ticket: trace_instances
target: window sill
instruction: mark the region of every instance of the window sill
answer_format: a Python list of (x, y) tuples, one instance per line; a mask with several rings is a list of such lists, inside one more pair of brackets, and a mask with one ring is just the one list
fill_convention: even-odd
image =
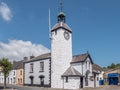
[(28, 73), (32, 73), (34, 72), (30, 72)]
[(41, 72), (45, 72), (43, 71), (38, 71)]

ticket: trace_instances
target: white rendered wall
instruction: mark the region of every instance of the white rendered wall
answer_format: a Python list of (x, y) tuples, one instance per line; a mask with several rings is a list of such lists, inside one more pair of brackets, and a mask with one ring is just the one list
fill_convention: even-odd
[[(16, 73), (17, 75), (16, 70), (11, 70), (9, 73), (9, 75), (6, 80), (7, 83), (12, 84), (16, 84), (17, 82), (17, 77)], [(14, 78), (15, 78), (15, 79), (14, 80)], [(8, 81), (8, 79), (9, 79), (9, 80)]]
[(103, 70), (99, 75), (99, 80), (103, 80), (103, 76), (104, 72)]
[(99, 74), (97, 74), (96, 77), (96, 87), (99, 87)]
[[(88, 78), (88, 86), (85, 86), (85, 77), (83, 77), (83, 87), (94, 87), (94, 81), (91, 81), (90, 78), (92, 76), (94, 76), (92, 72), (92, 63), (89, 57), (83, 62), (70, 64), (73, 66), (73, 67), (83, 75), (85, 76), (87, 70), (91, 71), (90, 72)], [(95, 81), (96, 79), (96, 87), (100, 86), (99, 85), (99, 81), (97, 81), (97, 77), (98, 77), (97, 75)]]
[(84, 68), (81, 67), (83, 67), (82, 64), (83, 63), (74, 63), (72, 64), (71, 65), (71, 66), (81, 73), (83, 75)]
[(66, 78), (64, 76), (64, 82), (63, 80), (64, 84), (64, 89), (79, 89), (80, 87), (80, 77), (68, 77), (68, 82), (66, 82)]
[(0, 72), (0, 83), (4, 83), (4, 77), (2, 72)]
[[(34, 77), (33, 82), (33, 84), (40, 84), (40, 80), (39, 76), (42, 75), (46, 76), (45, 77), (44, 80), (44, 84), (47, 85), (50, 83), (49, 78), (50, 80), (50, 76), (48, 75), (50, 75), (49, 71), (50, 67), (50, 59), (45, 59), (47, 60), (40, 60), (32, 62), (26, 63), (24, 65), (24, 70), (25, 68), (24, 75), (24, 81), (25, 79), (24, 84), (31, 84), (31, 81), (29, 77), (32, 76)], [(44, 62), (44, 72), (40, 72), (40, 62)], [(33, 63), (33, 68), (34, 66), (33, 70), (34, 68), (33, 73), (30, 73), (30, 64)]]
[[(8, 77), (6, 79), (6, 83), (11, 84), (16, 84), (17, 82), (16, 83), (17, 78), (16, 74), (16, 70), (11, 70), (9, 73)], [(4, 77), (2, 71), (0, 74), (0, 83), (4, 83)], [(9, 80), (8, 81), (8, 79), (9, 79)]]
[(71, 60), (72, 60), (72, 37), (71, 33), (69, 33), (70, 37), (69, 41), (68, 39), (67, 41), (64, 37), (64, 34), (65, 30), (61, 28), (62, 29), (57, 30), (57, 34), (56, 35), (54, 30), (54, 32), (52, 32), (51, 49), (51, 71), (52, 69), (51, 74), (51, 87), (54, 88), (63, 88), (63, 81), (61, 77), (64, 72), (69, 68)]

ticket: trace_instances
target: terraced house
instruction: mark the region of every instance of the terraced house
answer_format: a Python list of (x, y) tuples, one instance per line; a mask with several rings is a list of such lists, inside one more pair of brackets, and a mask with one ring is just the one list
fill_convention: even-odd
[(87, 87), (98, 87), (99, 85), (99, 70), (97, 70), (94, 68), (93, 67), (94, 63), (89, 53), (74, 55), (73, 57), (72, 52), (72, 30), (66, 23), (66, 16), (61, 10), (59, 14), (58, 12), (57, 21), (57, 23), (53, 26), (50, 33), (51, 35), (51, 51), (52, 52), (41, 55), (29, 60), (24, 63), (24, 85), (37, 86), (48, 86), (52, 88), (56, 88), (73, 89), (77, 89)]
[[(8, 84), (12, 84), (23, 85), (23, 70), (24, 72), (23, 67), (23, 62), (26, 60), (22, 60), (20, 61), (13, 61), (13, 68), (9, 73), (8, 78), (7, 76), (6, 83)], [(0, 72), (0, 83), (4, 83), (4, 77), (2, 72)]]

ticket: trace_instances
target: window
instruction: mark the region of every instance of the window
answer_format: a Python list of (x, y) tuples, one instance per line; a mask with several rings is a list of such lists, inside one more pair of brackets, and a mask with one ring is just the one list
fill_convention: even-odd
[(33, 63), (31, 63), (30, 66), (30, 73), (33, 73)]
[(86, 63), (86, 70), (87, 68), (87, 61)]
[[(9, 76), (8, 78), (8, 84), (9, 82)], [(2, 81), (3, 81), (3, 80), (2, 79)]]
[(99, 77), (97, 77), (97, 81), (99, 81)]
[(15, 75), (15, 70), (14, 72), (14, 77)]
[(89, 61), (89, 68), (90, 70), (90, 65), (91, 63)]
[(20, 79), (20, 83), (22, 83), (22, 79)]
[(11, 79), (11, 85), (12, 83), (12, 77)]
[(68, 77), (66, 77), (66, 82), (68, 82)]
[(16, 80), (16, 79), (14, 76), (13, 81), (14, 84)]
[(40, 62), (40, 72), (44, 72), (44, 62)]
[(22, 70), (20, 70), (20, 75), (22, 75)]
[(57, 35), (57, 30), (55, 30), (55, 35)]

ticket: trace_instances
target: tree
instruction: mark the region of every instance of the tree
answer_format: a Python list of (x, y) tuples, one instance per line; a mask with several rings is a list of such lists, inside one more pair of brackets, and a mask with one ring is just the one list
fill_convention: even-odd
[(2, 68), (1, 72), (3, 73), (4, 77), (4, 88), (6, 88), (6, 79), (8, 76), (10, 71), (11, 71), (13, 66), (11, 62), (6, 58), (2, 58), (0, 61), (0, 67)]
[(113, 63), (110, 65), (106, 67), (109, 69), (120, 68), (120, 63), (115, 64)]

